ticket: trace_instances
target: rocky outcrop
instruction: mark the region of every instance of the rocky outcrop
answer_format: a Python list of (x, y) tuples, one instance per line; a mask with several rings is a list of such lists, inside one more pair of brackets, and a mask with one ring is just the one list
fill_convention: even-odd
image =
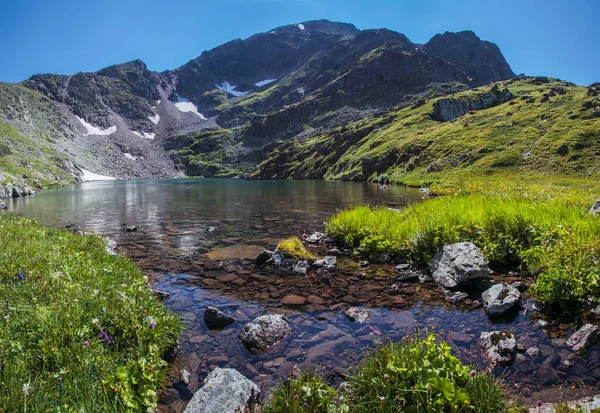
[(204, 320), (209, 329), (220, 329), (224, 328), (238, 321), (234, 318), (213, 307), (207, 307), (204, 313)]
[(257, 318), (244, 326), (243, 331), (239, 334), (239, 338), (247, 349), (251, 352), (254, 353), (264, 350), (276, 343), (293, 332), (286, 317), (282, 315), (265, 315)]
[(452, 288), (464, 285), (476, 280), (487, 278), (490, 273), (487, 260), (482, 254), (480, 249), (472, 243), (468, 242), (463, 242), (444, 246), (441, 251), (437, 253), (429, 263), (429, 268), (432, 274), (434, 281), (446, 288)]
[(587, 324), (582, 327), (576, 332), (568, 338), (565, 344), (569, 347), (576, 352), (583, 352), (589, 347), (596, 344), (600, 343), (600, 327), (591, 324)]
[(216, 368), (206, 378), (204, 386), (194, 394), (183, 413), (237, 413), (246, 411), (246, 408), (257, 402), (260, 394), (260, 390), (258, 386), (238, 372), (237, 370)]
[(493, 286), (484, 292), (483, 292), (482, 296), (487, 314), (490, 316), (499, 316), (513, 308), (520, 302), (521, 295), (517, 288), (501, 283)]
[(591, 208), (589, 212), (594, 215), (599, 215), (600, 213), (600, 199), (598, 200), (596, 200), (594, 204)]
[(511, 364), (514, 360), (516, 349), (516, 339), (513, 333), (501, 331), (495, 331), (491, 332), (483, 332), (480, 336), (479, 344), (487, 358), (493, 366), (501, 365), (504, 366)]
[(459, 99), (453, 98), (443, 98), (438, 100), (434, 103), (433, 110), (431, 115), (432, 119), (445, 122), (461, 117), (471, 111), (489, 108), (503, 103), (513, 98), (513, 94), (507, 88), (500, 90), (498, 86), (494, 85), (489, 92), (485, 92), (480, 94)]

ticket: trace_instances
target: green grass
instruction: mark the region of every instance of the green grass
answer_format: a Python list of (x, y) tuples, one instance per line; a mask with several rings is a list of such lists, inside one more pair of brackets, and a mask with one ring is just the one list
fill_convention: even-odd
[(325, 413), (347, 412), (358, 413), (373, 413), (410, 412), (421, 413), (461, 412), (500, 413), (512, 411), (512, 405), (507, 400), (501, 383), (486, 373), (478, 372), (463, 364), (451, 354), (449, 344), (437, 341), (433, 333), (421, 338), (417, 333), (417, 337), (406, 337), (402, 342), (396, 343), (389, 342), (379, 347), (355, 368), (351, 370), (345, 386), (337, 391), (328, 386), (322, 378), (313, 373), (305, 373), (292, 378), (276, 387), (270, 400), (264, 408), (265, 413), (298, 413), (302, 412)]
[(537, 278), (533, 289), (542, 301), (550, 303), (563, 303), (591, 298), (597, 299), (599, 295), (600, 268), (597, 263), (600, 258), (600, 218), (587, 213), (590, 205), (584, 191), (575, 192), (582, 198), (572, 198), (570, 203), (564, 194), (558, 194), (556, 201), (551, 195), (541, 193), (536, 196), (516, 193), (482, 193), (469, 195), (458, 193), (452, 196), (431, 199), (410, 206), (399, 212), (383, 208), (373, 209), (363, 206), (340, 212), (327, 222), (327, 235), (365, 255), (381, 252), (387, 252), (423, 266), (446, 244), (468, 240), (479, 246), (497, 270), (519, 269)]
[(298, 260), (314, 260), (318, 257), (312, 253), (305, 248), (302, 242), (299, 238), (295, 237), (291, 237), (280, 242), (277, 247), (276, 252), (283, 254), (284, 256), (294, 258)]
[(165, 363), (162, 358), (167, 349), (174, 347), (182, 323), (151, 294), (139, 269), (130, 260), (109, 255), (101, 238), (95, 235), (79, 236), (62, 230), (42, 227), (34, 221), (3, 213), (0, 217), (0, 316), (0, 356), (2, 363), (0, 378), (0, 404), (6, 412), (36, 411), (135, 412), (151, 410), (156, 403), (156, 390), (162, 383)]

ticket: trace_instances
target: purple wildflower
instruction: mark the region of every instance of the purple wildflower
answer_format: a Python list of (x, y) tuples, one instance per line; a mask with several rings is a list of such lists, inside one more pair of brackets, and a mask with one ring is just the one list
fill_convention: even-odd
[(477, 374), (476, 371), (477, 370), (471, 370), (470, 372), (470, 376), (473, 377)]
[(297, 394), (294, 396), (295, 400), (299, 400), (299, 395)]
[(22, 210), (18, 210), (17, 213), (17, 215), (21, 217), (23, 216), (23, 212)]
[(139, 330), (141, 328), (139, 324), (136, 324), (135, 328), (137, 329), (135, 330)]
[(308, 403), (306, 402), (304, 402), (304, 406), (303, 404), (304, 408), (308, 408)]
[(383, 376), (385, 380), (385, 381), (389, 382), (390, 378), (390, 377), (387, 373)]
[(110, 344), (111, 341), (109, 337), (108, 338), (108, 334), (104, 331), (103, 330), (101, 335), (105, 343), (106, 344)]
[(89, 341), (87, 340), (86, 339), (83, 343), (84, 347), (88, 347), (89, 345)]
[(537, 400), (536, 406), (537, 405), (539, 407), (541, 407), (543, 403), (542, 400)]
[(153, 330), (155, 328), (155, 324), (154, 323), (150, 323), (148, 326), (149, 329)]

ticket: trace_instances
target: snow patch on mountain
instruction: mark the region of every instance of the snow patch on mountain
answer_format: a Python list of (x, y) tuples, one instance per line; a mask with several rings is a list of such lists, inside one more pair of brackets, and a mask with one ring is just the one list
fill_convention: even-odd
[(156, 134), (154, 133), (147, 133), (142, 131), (141, 133), (136, 131), (132, 131), (132, 133), (139, 137), (152, 140), (154, 139)]
[(275, 82), (278, 79), (266, 79), (268, 80), (263, 80), (256, 83), (255, 82), (255, 86), (260, 87), (264, 86), (271, 83)]
[(298, 24), (297, 27), (301, 30), (305, 30), (305, 26), (302, 24)]
[(108, 176), (93, 173), (84, 169), (80, 169), (82, 170), (83, 174), (81, 178), (83, 181), (89, 182), (96, 181), (100, 181), (115, 180), (116, 178)]
[(191, 102), (187, 99), (180, 96), (180, 95), (176, 94), (177, 99), (177, 103), (175, 103), (175, 107), (182, 112), (188, 112), (193, 113), (197, 115), (201, 118), (205, 120), (206, 119), (202, 114), (198, 112), (197, 107)]
[(233, 85), (226, 81), (225, 81), (220, 85), (215, 85), (217, 89), (237, 97), (242, 96), (250, 92), (251, 91), (246, 91), (244, 92), (240, 91), (236, 91), (237, 86)]
[(88, 131), (82, 136), (95, 135), (108, 136), (116, 132), (117, 128), (116, 126), (112, 126), (108, 128), (103, 130), (98, 127), (94, 126), (87, 122), (83, 119), (77, 116), (76, 117), (80, 122), (86, 129)]
[(160, 119), (160, 117), (157, 113), (155, 116), (149, 116), (148, 118), (151, 122), (155, 124), (155, 125), (159, 123)]

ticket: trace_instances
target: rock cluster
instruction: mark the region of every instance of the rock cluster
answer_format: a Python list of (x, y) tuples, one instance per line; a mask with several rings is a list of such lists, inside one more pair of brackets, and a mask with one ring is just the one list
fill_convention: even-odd
[(489, 92), (481, 93), (477, 99), (467, 99), (443, 98), (438, 100), (434, 103), (433, 110), (431, 115), (432, 119), (445, 122), (458, 118), (472, 111), (486, 109), (501, 104), (515, 97), (507, 88), (500, 90), (496, 84)]

